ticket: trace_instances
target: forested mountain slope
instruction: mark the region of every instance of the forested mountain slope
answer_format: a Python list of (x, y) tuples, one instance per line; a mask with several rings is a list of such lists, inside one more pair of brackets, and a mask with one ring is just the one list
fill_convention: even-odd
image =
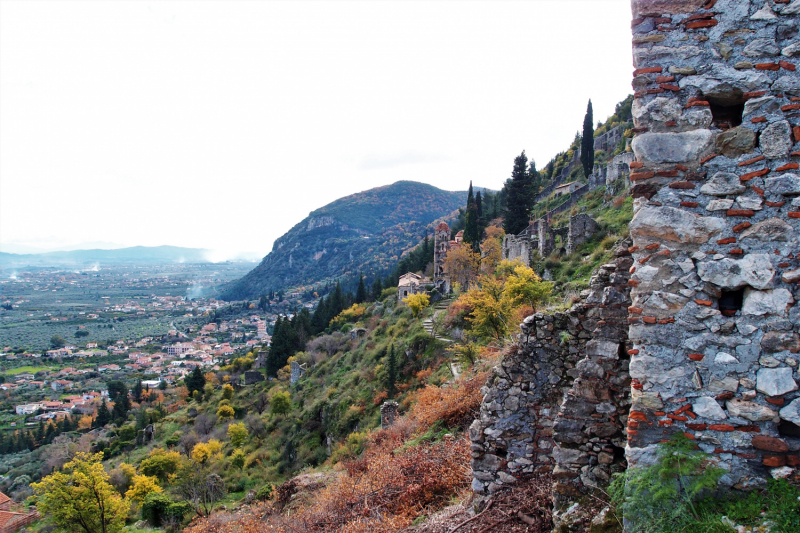
[(222, 288), (220, 296), (224, 299), (256, 298), (270, 291), (318, 283), (338, 278), (356, 278), (362, 270), (368, 276), (382, 274), (392, 268), (403, 252), (420, 242), (428, 226), (435, 220), (449, 214), (463, 206), (467, 193), (444, 191), (430, 185), (408, 181), (401, 181), (390, 185), (372, 189), (342, 198), (314, 211), (274, 243), (272, 250), (255, 269), (242, 278)]

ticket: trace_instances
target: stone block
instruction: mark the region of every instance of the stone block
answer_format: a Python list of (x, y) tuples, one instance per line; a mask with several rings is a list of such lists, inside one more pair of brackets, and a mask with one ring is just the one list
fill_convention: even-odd
[(734, 399), (726, 402), (726, 407), (730, 416), (743, 418), (752, 421), (767, 421), (772, 420), (778, 416), (778, 413), (771, 409), (754, 402), (748, 401), (741, 399)]
[(766, 369), (762, 368), (757, 373), (756, 389), (760, 392), (769, 396), (779, 396), (798, 389), (797, 383), (793, 380), (791, 368), (784, 368)]
[(684, 163), (696, 161), (712, 152), (714, 145), (715, 136), (709, 129), (699, 129), (680, 133), (647, 133), (636, 136), (632, 141), (631, 146), (638, 161), (648, 161), (652, 163)]
[(759, 289), (772, 288), (776, 272), (770, 258), (767, 254), (749, 254), (741, 259), (724, 258), (717, 261), (706, 261), (698, 263), (697, 267), (698, 275), (701, 280), (711, 283), (722, 289), (737, 289), (747, 286)]

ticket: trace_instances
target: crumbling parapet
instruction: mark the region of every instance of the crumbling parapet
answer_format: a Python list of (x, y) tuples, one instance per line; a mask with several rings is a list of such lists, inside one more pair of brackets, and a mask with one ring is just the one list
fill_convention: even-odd
[(581, 213), (570, 217), (568, 230), (566, 252), (569, 254), (573, 253), (579, 246), (587, 241), (600, 230), (600, 226), (595, 220), (585, 213)]
[(800, 347), (800, 308), (796, 305), (800, 275), (800, 175), (797, 170), (800, 153), (800, 78), (796, 70), (800, 48), (796, 30), (800, 2), (669, 0), (633, 0), (634, 102), (632, 108), (636, 135), (631, 144), (636, 160), (631, 163), (635, 214), (630, 225), (635, 263), (629, 336), (633, 343), (630, 370), (636, 395), (628, 420), (627, 462), (633, 466), (649, 463), (655, 445), (677, 431), (687, 434), (727, 472), (720, 482), (743, 490), (763, 486), (767, 478), (795, 475), (800, 459), (800, 397), (797, 372)]
[(382, 404), (380, 408), (381, 424), (381, 428), (384, 429), (391, 427), (398, 416), (398, 412), (399, 404), (393, 401), (387, 401)]
[(293, 360), (290, 364), (290, 384), (293, 385), (298, 382), (305, 373), (307, 369), (307, 364), (301, 364)]
[(540, 219), (538, 222), (538, 247), (540, 256), (545, 257), (552, 253), (555, 247), (555, 241), (553, 233), (550, 230), (550, 225), (548, 221), (544, 219)]

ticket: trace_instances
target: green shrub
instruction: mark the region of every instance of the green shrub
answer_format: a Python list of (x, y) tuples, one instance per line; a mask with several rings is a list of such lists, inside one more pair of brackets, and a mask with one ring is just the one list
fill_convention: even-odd
[(270, 483), (268, 483), (257, 490), (256, 495), (256, 499), (264, 501), (268, 500), (272, 497), (274, 486)]

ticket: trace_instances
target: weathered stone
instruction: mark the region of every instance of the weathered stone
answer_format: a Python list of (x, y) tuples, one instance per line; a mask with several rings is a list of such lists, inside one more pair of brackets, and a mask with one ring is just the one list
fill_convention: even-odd
[(756, 113), (763, 115), (765, 115), (776, 112), (780, 109), (780, 102), (776, 97), (770, 96), (764, 96), (764, 97), (749, 99), (745, 104), (743, 116), (747, 116)]
[(763, 201), (761, 198), (753, 196), (740, 196), (736, 198), (736, 203), (739, 209), (745, 209), (755, 211), (761, 210), (763, 207)]
[(682, 67), (674, 66), (670, 66), (668, 70), (671, 74), (684, 75), (693, 75), (697, 73), (696, 68), (688, 66)]
[(664, 405), (662, 400), (658, 393), (637, 390), (634, 388), (631, 392), (631, 397), (633, 401), (633, 406), (639, 409), (646, 409), (657, 410), (662, 409)]
[(759, 138), (759, 145), (763, 155), (770, 159), (775, 159), (788, 157), (792, 145), (791, 134), (791, 128), (789, 124), (786, 120), (782, 120), (773, 123), (766, 127), (762, 132)]
[(744, 418), (751, 421), (766, 421), (771, 420), (777, 417), (778, 413), (771, 409), (756, 403), (740, 399), (734, 399), (726, 402), (726, 407), (730, 416)]
[(700, 90), (707, 98), (711, 98), (723, 105), (733, 105), (741, 102), (742, 95), (746, 92), (756, 91), (770, 84), (770, 78), (761, 72), (748, 70), (744, 71), (735, 69), (723, 64), (716, 63), (711, 66), (708, 72), (698, 75), (685, 77), (679, 81), (680, 88), (694, 87)]
[(794, 423), (792, 424), (800, 425), (800, 398), (794, 400), (780, 410), (779, 414), (781, 418), (788, 421)]
[(715, 364), (721, 364), (725, 365), (732, 364), (738, 364), (740, 361), (730, 354), (723, 352), (721, 352), (716, 355), (714, 360)]
[(768, 3), (765, 3), (764, 6), (751, 16), (750, 20), (758, 21), (759, 20), (774, 20), (778, 18), (777, 15), (773, 12)]
[(794, 95), (800, 94), (800, 77), (794, 74), (790, 75), (786, 75), (779, 78), (772, 85), (772, 91), (777, 92), (782, 92)]
[(744, 126), (740, 126), (723, 132), (717, 135), (716, 140), (716, 152), (731, 158), (734, 158), (751, 152), (755, 149), (756, 136), (754, 131)]
[(771, 178), (768, 178), (764, 180), (766, 190), (772, 194), (791, 195), (800, 194), (800, 175), (794, 174), (783, 174), (783, 175)]
[(756, 389), (761, 392), (769, 396), (779, 396), (798, 389), (798, 387), (792, 376), (792, 368), (762, 369), (757, 372), (757, 382)]
[(795, 15), (800, 14), (800, 0), (793, 0), (790, 4), (782, 9), (781, 12), (782, 15)]
[(719, 393), (720, 392), (736, 392), (738, 388), (739, 384), (739, 380), (734, 377), (730, 376), (726, 376), (725, 378), (712, 380), (709, 383), (707, 388), (709, 392)]
[(800, 54), (800, 40), (787, 46), (782, 49), (781, 54), (788, 57), (792, 57)]
[(717, 196), (722, 196), (735, 194), (739, 194), (746, 191), (746, 187), (741, 182), (738, 175), (726, 172), (718, 172), (711, 177), (700, 189), (701, 194)]
[(737, 289), (748, 285), (757, 289), (772, 288), (775, 275), (775, 271), (769, 256), (765, 254), (749, 254), (738, 260), (727, 258), (717, 261), (699, 262), (698, 267), (698, 275), (701, 279), (724, 289)]
[(760, 343), (762, 350), (768, 353), (774, 353), (784, 351), (789, 351), (796, 352), (800, 351), (800, 338), (796, 333), (772, 331), (765, 334)]
[(766, 242), (788, 242), (796, 237), (796, 232), (788, 223), (779, 218), (770, 218), (757, 223), (741, 233), (740, 241), (751, 239)]
[(709, 202), (706, 206), (706, 210), (711, 211), (726, 211), (733, 206), (734, 200), (730, 199), (714, 199)]
[(747, 45), (742, 52), (742, 55), (749, 57), (754, 57), (775, 56), (780, 54), (780, 49), (777, 45), (774, 39), (769, 39), (763, 38), (761, 39), (756, 39)]
[(701, 396), (703, 397), (696, 398), (693, 404), (693, 412), (703, 418), (714, 420), (722, 420), (728, 418), (725, 412), (715, 399), (708, 396)]
[(790, 292), (783, 288), (771, 290), (753, 290), (749, 288), (745, 290), (744, 299), (742, 310), (742, 315), (770, 315), (787, 316), (789, 306), (793, 303), (793, 298)]
[(631, 145), (637, 160), (655, 163), (665, 163), (690, 162), (698, 160), (712, 151), (715, 136), (710, 130), (700, 129), (692, 131), (679, 133), (647, 133), (636, 136), (632, 141)]
[(794, 283), (800, 281), (800, 269), (794, 269), (796, 270), (787, 271), (782, 274), (781, 278), (783, 282), (788, 283)]
[(619, 343), (601, 340), (592, 339), (586, 343), (586, 355), (591, 356), (613, 359), (619, 359)]
[(585, 453), (578, 449), (564, 448), (556, 445), (552, 450), (552, 454), (557, 463), (562, 464), (588, 464), (588, 457)]
[(635, 245), (641, 246), (658, 241), (668, 241), (674, 246), (703, 244), (723, 231), (725, 224), (724, 219), (713, 217), (705, 217), (670, 207), (652, 207), (648, 206), (640, 209), (634, 216), (629, 227)]

